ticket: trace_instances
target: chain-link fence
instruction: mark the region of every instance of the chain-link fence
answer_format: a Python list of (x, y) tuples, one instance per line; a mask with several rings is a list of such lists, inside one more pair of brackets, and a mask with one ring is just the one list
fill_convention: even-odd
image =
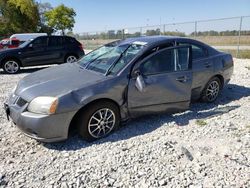
[(129, 28), (115, 29), (111, 29), (104, 31), (89, 32), (79, 33), (74, 36), (83, 43), (86, 49), (93, 49), (99, 46), (104, 44), (118, 39), (122, 39), (132, 37), (146, 36), (159, 35), (164, 35), (177, 36), (188, 37), (196, 39), (211, 45), (220, 50), (229, 52), (236, 57), (246, 58), (250, 58), (250, 16), (243, 16), (239, 17), (234, 17), (217, 19), (205, 20), (200, 20), (188, 22), (176, 23), (163, 24), (159, 25), (147, 26)]

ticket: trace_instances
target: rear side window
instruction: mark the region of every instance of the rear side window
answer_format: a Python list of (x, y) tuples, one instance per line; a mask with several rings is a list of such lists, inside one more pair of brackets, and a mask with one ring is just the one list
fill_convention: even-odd
[(50, 37), (49, 40), (49, 46), (52, 47), (61, 46), (62, 44), (62, 37)]
[(78, 44), (79, 42), (75, 39), (71, 37), (67, 37), (65, 38), (66, 44)]
[(191, 45), (192, 47), (192, 59), (194, 60), (201, 59), (207, 57), (207, 54), (205, 49), (197, 45), (192, 44), (188, 43), (178, 43), (178, 45)]

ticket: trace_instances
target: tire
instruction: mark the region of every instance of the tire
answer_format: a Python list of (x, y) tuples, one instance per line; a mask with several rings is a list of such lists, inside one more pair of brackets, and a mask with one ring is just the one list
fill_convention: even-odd
[(20, 64), (17, 60), (9, 59), (7, 61), (6, 59), (3, 63), (2, 67), (5, 73), (10, 74), (15, 74), (19, 72), (20, 68)]
[(98, 102), (91, 105), (85, 110), (81, 111), (79, 116), (77, 124), (78, 128), (78, 131), (81, 137), (85, 140), (89, 142), (105, 137), (118, 128), (120, 123), (120, 116), (119, 109), (117, 105), (113, 103), (108, 101), (103, 101), (105, 102)]
[(67, 55), (65, 58), (65, 63), (73, 63), (77, 61), (78, 59), (79, 58), (75, 55)]
[(211, 103), (217, 100), (218, 97), (222, 88), (222, 85), (220, 79), (217, 77), (215, 77), (211, 79), (206, 85), (206, 86), (203, 91), (201, 95), (201, 100), (204, 102)]

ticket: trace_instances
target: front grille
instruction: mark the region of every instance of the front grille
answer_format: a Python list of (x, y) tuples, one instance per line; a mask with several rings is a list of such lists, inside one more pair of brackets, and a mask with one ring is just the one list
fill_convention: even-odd
[(26, 101), (20, 97), (19, 97), (16, 102), (16, 104), (20, 107), (22, 107), (28, 102)]

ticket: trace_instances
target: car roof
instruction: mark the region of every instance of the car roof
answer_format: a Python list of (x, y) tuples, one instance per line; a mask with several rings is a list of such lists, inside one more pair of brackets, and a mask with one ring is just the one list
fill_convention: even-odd
[(178, 37), (170, 36), (140, 36), (142, 37), (128, 38), (123, 40), (122, 39), (120, 43), (121, 45), (126, 44), (131, 44), (135, 42), (140, 42), (147, 43), (149, 45), (155, 43), (160, 43), (167, 40), (171, 39), (175, 39)]
[(207, 48), (209, 51), (214, 52), (218, 52), (210, 46), (202, 42), (198, 41), (197, 40), (185, 37), (173, 36), (143, 36), (141, 37), (129, 38), (119, 41), (118, 40), (118, 45), (120, 45), (131, 44), (135, 42), (139, 42), (146, 43), (146, 44), (148, 47), (153, 46), (164, 43), (171, 42), (174, 40), (178, 42), (189, 42), (193, 44), (194, 44)]

